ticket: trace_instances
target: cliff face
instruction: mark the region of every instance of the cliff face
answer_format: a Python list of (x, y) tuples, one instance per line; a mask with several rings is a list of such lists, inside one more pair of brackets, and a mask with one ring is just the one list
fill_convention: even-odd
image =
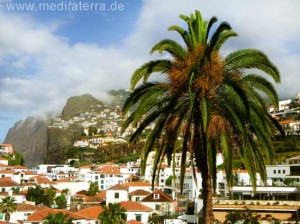
[(80, 137), (83, 132), (83, 130), (82, 126), (76, 125), (72, 125), (67, 128), (57, 128), (49, 127), (47, 131), (47, 149), (46, 153), (47, 157), (45, 158), (44, 163), (53, 164), (64, 163), (68, 159), (64, 156), (66, 151), (69, 147), (73, 146), (73, 142)]
[[(74, 124), (70, 125), (66, 128), (62, 128), (49, 126), (53, 117), (49, 116), (47, 119), (43, 119), (36, 117), (29, 117), (22, 121), (18, 121), (8, 132), (4, 141), (4, 143), (9, 143), (13, 145), (16, 151), (20, 153), (23, 156), (25, 163), (23, 164), (29, 167), (42, 163), (61, 163), (65, 161), (64, 153), (67, 148), (73, 145), (73, 141), (77, 139), (83, 132), (82, 126), (79, 124)], [(61, 117), (63, 120), (67, 121), (71, 118), (82, 113), (100, 110), (98, 105), (102, 106), (104, 104), (89, 94), (83, 94), (85, 95), (71, 97), (67, 100), (66, 104), (62, 110)]]
[(44, 161), (45, 156), (47, 147), (47, 132), (48, 120), (34, 117), (29, 117), (22, 121), (18, 121), (12, 128), (10, 128), (3, 143), (9, 143), (13, 145), (15, 150), (23, 156), (24, 160), (24, 165), (28, 166), (32, 166)]

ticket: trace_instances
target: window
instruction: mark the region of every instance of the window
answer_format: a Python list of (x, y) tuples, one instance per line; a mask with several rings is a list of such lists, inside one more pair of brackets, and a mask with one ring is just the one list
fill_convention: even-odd
[(98, 180), (98, 176), (95, 176), (95, 180)]
[(140, 197), (136, 197), (136, 201), (140, 201)]
[(283, 174), (285, 174), (285, 170), (283, 170)]
[(101, 184), (104, 184), (104, 180), (101, 180)]
[(135, 214), (135, 220), (138, 221), (142, 221), (142, 215), (140, 214)]
[(115, 199), (119, 199), (119, 193), (115, 193)]
[(276, 170), (273, 170), (273, 173), (276, 174)]
[(278, 174), (281, 174), (281, 170), (278, 170)]
[(154, 199), (159, 199), (159, 194), (154, 194), (153, 198), (154, 196)]

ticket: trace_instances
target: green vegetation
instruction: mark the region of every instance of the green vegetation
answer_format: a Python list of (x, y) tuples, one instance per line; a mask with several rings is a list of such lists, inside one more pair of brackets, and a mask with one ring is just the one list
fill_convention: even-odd
[[(195, 160), (195, 167), (201, 170), (202, 180), (203, 211), (204, 221), (207, 224), (213, 223), (212, 199), (213, 189), (216, 185), (216, 153), (222, 151), (224, 158), (224, 165), (228, 185), (232, 186), (232, 166), (233, 154), (237, 153), (243, 160), (245, 166), (249, 173), (252, 183), (256, 184), (256, 171), (260, 174), (263, 180), (266, 180), (265, 164), (270, 162), (273, 154), (272, 139), (275, 129), (281, 129), (277, 122), (271, 117), (266, 107), (263, 95), (267, 96), (275, 106), (279, 103), (277, 93), (270, 80), (252, 72), (263, 72), (273, 81), (280, 83), (280, 75), (278, 69), (263, 52), (255, 49), (249, 49), (237, 50), (224, 57), (220, 52), (221, 47), (229, 38), (237, 35), (226, 22), (220, 23), (216, 29), (212, 27), (217, 21), (216, 16), (207, 21), (203, 20), (200, 11), (196, 12), (190, 16), (180, 16), (186, 23), (186, 29), (178, 26), (173, 26), (168, 29), (176, 32), (183, 38), (180, 43), (170, 39), (165, 39), (156, 44), (150, 52), (168, 53), (171, 57), (150, 61), (136, 69), (131, 79), (131, 87), (133, 91), (125, 103), (123, 109), (124, 114), (133, 111), (123, 124), (123, 131), (131, 125), (137, 125), (137, 129), (130, 138), (130, 142), (137, 142), (143, 132), (150, 124), (155, 123), (154, 129), (148, 134), (143, 151), (142, 173), (144, 173), (146, 159), (156, 142), (161, 139), (160, 145), (156, 151), (153, 167), (153, 185), (160, 162), (166, 157), (170, 160), (174, 151), (178, 137), (183, 134), (181, 176), (180, 180), (182, 189), (185, 170), (187, 153), (190, 152)], [(160, 73), (163, 77), (157, 81), (149, 79), (154, 73)]]
[(72, 224), (73, 222), (72, 223), (72, 218), (69, 218), (67, 214), (66, 215), (61, 212), (54, 214), (50, 214), (48, 215), (43, 223), (46, 224)]
[(62, 194), (60, 195), (55, 198), (55, 202), (57, 206), (59, 209), (63, 209), (67, 207), (67, 198), (65, 194)]
[(126, 213), (125, 215), (126, 210), (124, 208), (120, 207), (120, 204), (118, 203), (114, 203), (116, 204), (109, 203), (108, 207), (104, 207), (105, 210), (99, 215), (99, 219), (101, 224), (117, 224), (115, 223), (121, 224), (125, 224), (126, 222)]
[(2, 157), (8, 159), (8, 164), (13, 166), (16, 165), (23, 165), (24, 161), (23, 157), (20, 153), (16, 152), (13, 153), (15, 154), (7, 155), (2, 155)]
[(26, 199), (29, 201), (33, 201), (37, 205), (41, 204), (51, 207), (54, 201), (54, 200), (56, 193), (53, 189), (49, 188), (42, 188), (41, 186), (37, 185), (36, 184), (35, 188), (29, 188), (28, 192), (26, 195)]
[(165, 185), (168, 186), (172, 186), (172, 182), (174, 178), (173, 176), (169, 176), (165, 181)]
[(16, 211), (17, 207), (17, 204), (14, 198), (10, 196), (6, 196), (8, 197), (2, 198), (2, 201), (0, 203), (0, 212), (4, 213), (5, 215), (5, 221), (8, 223), (10, 219), (10, 214), (11, 214)]
[(257, 224), (262, 223), (258, 220), (264, 220), (264, 223), (277, 224), (281, 223), (280, 221), (270, 215), (267, 214), (265, 217), (262, 217), (253, 211), (246, 207), (244, 207), (244, 208), (242, 211), (238, 210), (227, 213), (227, 214), (225, 217), (226, 219), (224, 223), (236, 224), (240, 223), (243, 224)]
[(71, 146), (66, 150), (65, 155), (66, 158), (71, 158), (80, 159), (80, 162), (74, 163), (78, 166), (87, 164), (92, 162), (97, 163), (115, 162), (116, 163), (125, 163), (129, 161), (133, 161), (137, 160), (140, 156), (141, 150), (144, 144), (143, 142), (138, 142), (140, 143), (130, 145), (126, 143), (112, 143), (101, 147), (97, 149), (92, 148), (88, 148), (78, 147)]
[(83, 95), (71, 97), (67, 100), (65, 107), (63, 109), (61, 116), (63, 120), (68, 120), (74, 116), (78, 116), (82, 113), (87, 112), (91, 112), (93, 111), (98, 112), (103, 110), (103, 108), (97, 106), (103, 106), (103, 103), (89, 94), (83, 94)]
[(89, 186), (89, 188), (86, 194), (88, 196), (93, 196), (97, 194), (98, 192), (99, 194), (99, 187), (97, 182), (91, 182)]
[(71, 125), (67, 128), (63, 129), (55, 128), (48, 128), (47, 134), (48, 138), (47, 147), (47, 155), (45, 159), (45, 163), (55, 163), (53, 164), (61, 163), (61, 164), (65, 163), (66, 159), (70, 157), (65, 156), (66, 151), (71, 147), (73, 146), (73, 142), (81, 137), (83, 130), (82, 126), (77, 124), (72, 124), (74, 125)]

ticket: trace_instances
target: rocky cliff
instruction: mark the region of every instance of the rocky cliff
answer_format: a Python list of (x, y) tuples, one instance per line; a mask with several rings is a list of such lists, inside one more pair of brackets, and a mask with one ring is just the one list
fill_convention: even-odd
[[(67, 148), (72, 145), (74, 140), (80, 136), (83, 132), (82, 126), (79, 124), (72, 124), (65, 128), (55, 127), (51, 126), (51, 121), (53, 117), (49, 116), (47, 118), (31, 117), (26, 118), (25, 120), (19, 121), (9, 130), (3, 143), (9, 143), (13, 145), (16, 151), (20, 153), (23, 156), (25, 163), (23, 164), (30, 167), (42, 163), (53, 163), (64, 162), (65, 157), (64, 153)], [(82, 113), (87, 112), (96, 111), (100, 109), (99, 105), (103, 105), (103, 103), (89, 94), (83, 94), (85, 95), (70, 97), (67, 101), (60, 116), (63, 120), (67, 121), (71, 118)]]

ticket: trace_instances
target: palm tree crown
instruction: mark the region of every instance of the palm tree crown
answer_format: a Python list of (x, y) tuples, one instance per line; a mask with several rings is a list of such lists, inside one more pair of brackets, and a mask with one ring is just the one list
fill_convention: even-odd
[(8, 197), (3, 198), (1, 203), (0, 204), (0, 211), (4, 213), (5, 214), (5, 218), (6, 222), (9, 222), (10, 218), (10, 214), (16, 211), (17, 207), (17, 204), (14, 198), (10, 196), (6, 196)]
[[(195, 168), (199, 168), (201, 172), (204, 204), (204, 214), (206, 223), (210, 223), (213, 218), (211, 205), (212, 201), (212, 186), (215, 187), (216, 173), (216, 153), (221, 152), (224, 156), (226, 175), (229, 187), (232, 183), (231, 175), (233, 153), (236, 152), (240, 154), (249, 173), (254, 187), (256, 183), (256, 172), (259, 172), (263, 180), (267, 179), (264, 167), (266, 162), (270, 162), (272, 157), (272, 139), (275, 128), (279, 128), (278, 124), (268, 113), (263, 96), (267, 95), (274, 105), (278, 105), (278, 96), (271, 82), (264, 77), (253, 73), (260, 70), (276, 82), (280, 82), (280, 75), (278, 69), (272, 63), (265, 54), (258, 50), (252, 49), (239, 50), (231, 53), (225, 57), (219, 52), (226, 40), (237, 35), (226, 22), (221, 23), (211, 35), (212, 26), (218, 21), (215, 16), (208, 21), (202, 20), (201, 12), (197, 11), (189, 17), (181, 15), (180, 17), (187, 23), (187, 29), (177, 26), (172, 26), (168, 29), (178, 32), (183, 40), (184, 46), (171, 39), (163, 39), (152, 48), (151, 53), (158, 51), (159, 53), (168, 52), (173, 58), (154, 60), (144, 64), (134, 72), (131, 82), (132, 93), (125, 103), (123, 109), (124, 114), (131, 110), (133, 111), (123, 124), (123, 131), (130, 125), (137, 125), (137, 129), (130, 138), (131, 143), (137, 141), (140, 135), (149, 124), (155, 123), (154, 129), (150, 132), (143, 150), (143, 171), (149, 153), (157, 142), (159, 142), (153, 166), (153, 181), (165, 156), (169, 161), (176, 150), (175, 145), (178, 141), (178, 136), (182, 134), (183, 138), (181, 145), (182, 161), (181, 170), (181, 187), (185, 173), (186, 157), (189, 152)], [(161, 73), (164, 77), (163, 81), (147, 81), (153, 73)], [(142, 79), (142, 85), (137, 86)]]

